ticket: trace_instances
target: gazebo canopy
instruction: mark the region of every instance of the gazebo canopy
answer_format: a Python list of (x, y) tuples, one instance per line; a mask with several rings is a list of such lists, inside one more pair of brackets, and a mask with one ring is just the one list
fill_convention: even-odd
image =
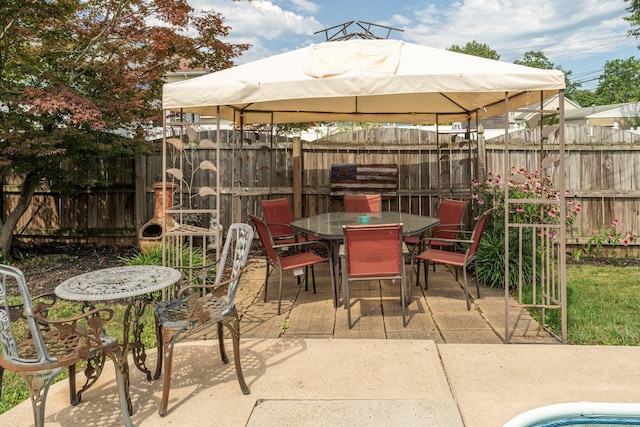
[(475, 119), (481, 119), (504, 114), (506, 98), (511, 109), (539, 102), (565, 88), (564, 74), (558, 70), (544, 70), (417, 45), (395, 40), (354, 40), (320, 43), (188, 80), (165, 84), (163, 90), (163, 109), (214, 116), (220, 106), (220, 118), (237, 121), (242, 111), (244, 124), (331, 121), (382, 122), (428, 124)]

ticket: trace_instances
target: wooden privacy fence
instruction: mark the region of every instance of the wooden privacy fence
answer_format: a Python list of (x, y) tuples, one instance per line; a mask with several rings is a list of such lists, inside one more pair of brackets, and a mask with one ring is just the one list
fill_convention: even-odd
[[(426, 215), (434, 214), (440, 197), (470, 198), (470, 180), (483, 171), (503, 175), (505, 164), (503, 134), (480, 144), (472, 138), (470, 149), (462, 130), (460, 135), (402, 127), (363, 130), (326, 137), (319, 141), (302, 144), (302, 214), (306, 216), (341, 209), (341, 198), (331, 196), (331, 166), (335, 164), (397, 164), (397, 194), (385, 202), (384, 208)], [(119, 164), (122, 170), (117, 176), (109, 175), (109, 184), (101, 187), (79, 187), (70, 196), (45, 188), (38, 192), (31, 207), (19, 222), (17, 231), (22, 238), (33, 240), (54, 240), (110, 244), (137, 244), (137, 231), (154, 213), (153, 183), (162, 180), (161, 156), (140, 156), (133, 159), (122, 159)], [(567, 243), (585, 243), (595, 228), (609, 225), (616, 218), (624, 229), (636, 236), (640, 233), (640, 135), (609, 128), (570, 125), (566, 127), (566, 188), (572, 192), (573, 201), (583, 206)], [(255, 132), (251, 138), (244, 137), (242, 145), (231, 143), (231, 137), (225, 133), (221, 151), (221, 223), (225, 226), (235, 221), (246, 221), (248, 212), (261, 214), (258, 201), (263, 198), (293, 197), (293, 163), (291, 142), (272, 143)], [(533, 171), (538, 169), (543, 155), (552, 155), (558, 148), (552, 137), (540, 151), (538, 129), (512, 132), (510, 139), (522, 138), (524, 145), (510, 146), (508, 165)], [(3, 213), (5, 217), (16, 202), (20, 189), (16, 181), (7, 180), (2, 187)], [(545, 171), (557, 181), (557, 166), (552, 163)], [(194, 182), (194, 189), (211, 184)], [(205, 161), (210, 154), (205, 150), (200, 154)]]

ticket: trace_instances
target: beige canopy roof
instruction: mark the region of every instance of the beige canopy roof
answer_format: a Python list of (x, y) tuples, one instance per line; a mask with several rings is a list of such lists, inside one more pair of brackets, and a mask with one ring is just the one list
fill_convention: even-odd
[(544, 70), (417, 45), (395, 40), (355, 40), (320, 43), (189, 80), (165, 84), (163, 88), (163, 109), (216, 116), (216, 107), (221, 106), (221, 118), (238, 122), (240, 111), (244, 112), (243, 122), (247, 124), (264, 123), (286, 123), (320, 121), (348, 121), (426, 124), (474, 119), (481, 119), (503, 114), (506, 95), (511, 109), (539, 102), (565, 88), (564, 74), (558, 70)]

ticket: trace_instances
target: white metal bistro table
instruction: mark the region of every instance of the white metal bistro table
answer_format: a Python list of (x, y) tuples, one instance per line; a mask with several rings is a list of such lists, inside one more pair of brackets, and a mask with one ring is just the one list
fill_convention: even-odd
[[(124, 376), (129, 409), (132, 414), (132, 407), (129, 395), (129, 384), (128, 349), (132, 350), (134, 362), (137, 368), (146, 374), (148, 381), (152, 379), (151, 371), (146, 367), (146, 352), (141, 340), (141, 335), (144, 328), (141, 318), (152, 293), (168, 287), (179, 281), (182, 276), (181, 272), (169, 267), (146, 265), (142, 266), (127, 266), (108, 268), (85, 273), (66, 280), (55, 288), (55, 295), (62, 299), (81, 302), (88, 306), (101, 302), (105, 303), (115, 300), (126, 300), (127, 304), (123, 321), (123, 339), (121, 367)], [(162, 368), (161, 345), (158, 345), (158, 354), (156, 372), (153, 379), (159, 378)], [(83, 391), (95, 382), (96, 378), (91, 382), (84, 385)], [(130, 332), (132, 328), (133, 340), (130, 339)], [(133, 319), (133, 328), (130, 327)]]
[(334, 289), (334, 307), (339, 306), (339, 296), (337, 286), (339, 279), (339, 246), (343, 239), (343, 225), (364, 225), (361, 221), (361, 217), (366, 216), (368, 225), (379, 224), (391, 224), (402, 223), (404, 236), (420, 235), (439, 224), (440, 220), (435, 217), (430, 217), (394, 211), (385, 211), (376, 213), (334, 212), (320, 214), (306, 218), (297, 219), (290, 223), (291, 228), (301, 233), (316, 236), (328, 242), (333, 260), (336, 289)]

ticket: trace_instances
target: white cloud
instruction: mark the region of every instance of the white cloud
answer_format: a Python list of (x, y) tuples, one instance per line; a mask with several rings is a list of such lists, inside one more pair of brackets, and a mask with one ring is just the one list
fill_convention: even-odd
[[(247, 43), (252, 46), (242, 57), (235, 61), (239, 64), (266, 57), (284, 50), (292, 49), (290, 43), (293, 35), (299, 38), (306, 39), (312, 37), (314, 32), (324, 28), (313, 16), (307, 16), (288, 10), (284, 10), (282, 5), (272, 1), (254, 0), (250, 2), (222, 0), (196, 0), (191, 4), (195, 9), (212, 10), (223, 14), (225, 24), (232, 28), (226, 41), (233, 43)], [(294, 0), (298, 6), (312, 7), (313, 3), (303, 0)], [(283, 40), (288, 42), (286, 47)]]
[[(608, 35), (625, 34), (628, 23), (621, 18), (626, 14), (624, 1), (616, 0), (584, 0), (579, 2), (573, 1), (541, 0), (526, 3), (507, 0), (467, 0), (452, 4), (445, 9), (432, 5), (416, 14), (417, 25), (406, 29), (407, 39), (411, 38), (414, 42), (441, 48), (445, 48), (454, 44), (463, 45), (473, 40), (486, 44), (501, 53), (501, 59), (511, 61), (519, 57), (527, 50), (543, 50), (549, 58), (560, 55), (583, 55), (589, 53), (589, 49), (606, 49), (599, 39)], [(620, 37), (619, 42), (624, 41), (624, 37)]]
[(296, 10), (307, 13), (314, 13), (318, 11), (320, 6), (317, 4), (307, 0), (291, 0), (291, 3), (293, 3)]

